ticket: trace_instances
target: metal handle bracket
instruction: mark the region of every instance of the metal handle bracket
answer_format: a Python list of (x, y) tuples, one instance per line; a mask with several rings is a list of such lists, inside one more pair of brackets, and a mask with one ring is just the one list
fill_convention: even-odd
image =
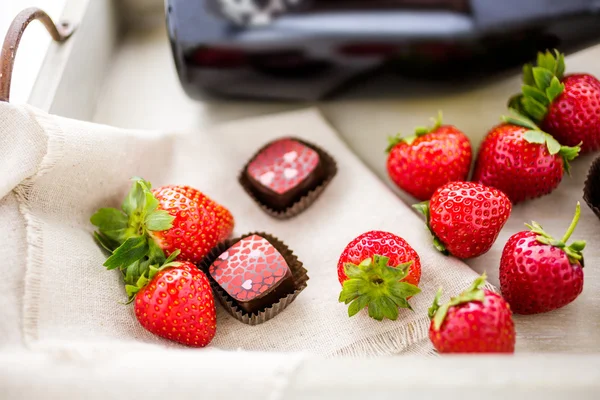
[(75, 28), (70, 24), (64, 21), (56, 26), (47, 13), (40, 9), (32, 7), (22, 11), (15, 17), (8, 30), (2, 48), (0, 55), (0, 101), (8, 102), (10, 97), (10, 91), (12, 75), (16, 53), (23, 34), (30, 22), (38, 20), (44, 25), (54, 41), (59, 42), (65, 42), (72, 34)]

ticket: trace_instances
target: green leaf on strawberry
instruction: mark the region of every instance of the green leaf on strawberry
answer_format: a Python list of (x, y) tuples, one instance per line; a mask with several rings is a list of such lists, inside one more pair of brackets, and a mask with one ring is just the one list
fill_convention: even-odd
[(144, 208), (146, 200), (145, 192), (151, 188), (151, 184), (139, 177), (135, 177), (131, 179), (134, 183), (133, 182), (132, 188), (124, 200), (122, 205), (122, 209), (128, 216), (132, 216), (136, 211)]
[(125, 272), (125, 288), (130, 302), (132, 301), (137, 293), (146, 286), (146, 285), (160, 270), (177, 265), (174, 261), (179, 254), (179, 251), (174, 251), (169, 257), (165, 259), (160, 263), (154, 264), (155, 259), (148, 257), (141, 260), (138, 260), (126, 267)]
[(402, 143), (411, 144), (418, 138), (427, 134), (435, 131), (442, 125), (443, 121), (442, 113), (443, 112), (439, 111), (437, 117), (432, 118), (433, 125), (429, 127), (420, 126), (415, 128), (413, 135), (405, 137), (400, 133), (394, 136), (388, 137), (388, 141), (389, 143), (385, 153), (389, 153), (397, 144)]
[(157, 264), (162, 264), (166, 262), (165, 255), (163, 251), (158, 245), (155, 240), (150, 237), (147, 239), (148, 245), (148, 258), (153, 262)]
[(440, 306), (439, 302), (442, 294), (442, 289), (440, 288), (437, 293), (431, 307), (429, 308), (428, 313), (429, 317), (433, 320), (433, 325), (435, 330), (439, 330), (443, 323), (449, 310), (451, 307), (475, 301), (483, 301), (485, 297), (485, 294), (482, 288), (486, 280), (486, 275), (485, 273), (473, 281), (470, 287), (457, 296), (450, 299), (450, 301)]
[(143, 261), (137, 260), (131, 264), (126, 267), (124, 273), (124, 280), (125, 284), (129, 285), (133, 285), (149, 266), (149, 261), (147, 259)]
[(412, 209), (413, 208), (418, 211), (425, 216), (426, 220), (426, 224), (428, 229), (433, 237), (433, 244), (436, 249), (443, 254), (448, 255), (450, 254), (446, 247), (433, 231), (430, 226), (430, 212), (429, 201), (426, 201), (412, 205)]
[(128, 224), (128, 216), (120, 210), (113, 208), (101, 208), (92, 216), (90, 220), (93, 225), (97, 226), (102, 233), (103, 236), (118, 242), (123, 240)]
[(151, 231), (161, 231), (169, 229), (174, 225), (172, 225), (173, 217), (166, 211), (162, 210), (154, 211), (147, 215), (144, 221), (147, 229)]
[(541, 123), (547, 115), (549, 105), (565, 90), (565, 85), (561, 82), (564, 76), (565, 66), (564, 55), (555, 49), (553, 54), (549, 51), (538, 53), (536, 66), (529, 64), (524, 65), (523, 70), (523, 79), (522, 94), (511, 98), (509, 102), (509, 107), (517, 110), (533, 119), (537, 123)]
[(541, 90), (536, 87), (526, 85), (522, 85), (522, 90), (523, 94), (527, 97), (529, 97), (535, 100), (543, 106), (545, 106), (549, 104), (549, 102), (545, 92)]
[(110, 256), (117, 247), (119, 247), (119, 242), (116, 241), (104, 235), (99, 232), (94, 232), (94, 238), (101, 248), (107, 252), (109, 256)]
[(503, 116), (502, 119), (504, 122), (530, 129), (524, 135), (525, 140), (530, 143), (545, 144), (550, 154), (553, 155), (558, 154), (562, 157), (564, 170), (570, 175), (570, 162), (578, 156), (581, 149), (581, 143), (575, 147), (563, 146), (551, 135), (541, 130), (532, 120), (525, 116), (515, 109), (510, 109), (512, 116)]
[(128, 239), (114, 251), (110, 257), (105, 261), (104, 266), (109, 270), (118, 268), (122, 270), (136, 261), (138, 261), (147, 255), (149, 249), (146, 238), (142, 236), (135, 237), (132, 237)]
[(533, 86), (535, 83), (533, 75), (533, 66), (530, 64), (525, 64), (523, 67), (523, 81), (525, 85)]
[(559, 80), (556, 76), (554, 76), (551, 81), (551, 82), (550, 86), (546, 88), (546, 92), (545, 93), (550, 103), (563, 92), (564, 88), (564, 86)]
[(554, 78), (553, 72), (543, 67), (533, 67), (532, 71), (533, 73), (534, 81), (538, 89), (542, 90), (550, 86), (553, 76)]
[(394, 267), (388, 266), (389, 258), (383, 256), (375, 255), (374, 257), (365, 259), (358, 265), (349, 263), (345, 264), (345, 272), (348, 278), (344, 283), (339, 297), (339, 301), (349, 305), (348, 314), (351, 318), (367, 306), (369, 316), (379, 321), (385, 318), (395, 321), (398, 317), (398, 308), (405, 308), (412, 309), (406, 299), (421, 292), (417, 286), (400, 281), (408, 276), (412, 261)]
[(108, 269), (119, 269), (125, 272), (125, 282), (133, 286), (148, 269), (148, 265), (153, 264), (162, 265), (165, 261), (165, 256), (163, 251), (148, 233), (150, 231), (163, 231), (171, 228), (174, 217), (164, 210), (158, 210), (159, 202), (152, 193), (150, 182), (137, 177), (133, 179), (132, 187), (125, 199), (120, 210), (113, 208), (101, 208), (89, 219), (98, 229), (94, 236), (100, 246), (111, 253), (109, 257), (104, 264)]

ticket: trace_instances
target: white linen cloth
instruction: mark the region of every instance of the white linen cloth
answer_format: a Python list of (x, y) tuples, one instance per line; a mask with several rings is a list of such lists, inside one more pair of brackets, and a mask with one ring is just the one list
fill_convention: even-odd
[[(4, 347), (56, 348), (75, 343), (92, 348), (110, 349), (153, 344), (162, 347), (178, 347), (147, 332), (137, 323), (131, 306), (120, 305), (126, 298), (119, 271), (106, 271), (102, 266), (105, 256), (92, 239), (91, 214), (101, 206), (118, 206), (130, 186), (129, 176), (142, 176), (157, 186), (168, 184), (186, 184), (197, 188), (230, 209), (236, 220), (235, 235), (257, 230), (269, 232), (284, 241), (304, 263), (310, 278), (308, 285), (292, 305), (271, 321), (255, 327), (247, 326), (232, 318), (219, 305), (217, 331), (211, 349), (281, 352), (300, 352), (325, 356), (347, 355), (368, 356), (409, 352), (430, 353), (432, 348), (426, 342), (429, 323), (427, 310), (439, 285), (445, 288), (445, 297), (456, 294), (469, 285), (477, 275), (463, 263), (435, 252), (424, 223), (354, 156), (314, 109), (228, 123), (203, 132), (177, 134), (127, 130), (51, 116), (30, 107), (0, 103), (0, 204), (0, 233), (5, 240), (0, 243), (2, 276), (0, 295), (5, 306), (0, 309), (0, 332), (10, 339), (0, 343)], [(370, 319), (364, 312), (352, 318), (347, 317), (346, 307), (337, 300), (340, 289), (336, 268), (338, 257), (348, 242), (367, 230), (386, 230), (404, 237), (420, 254), (423, 271), (421, 282), (422, 293), (410, 300), (415, 312), (402, 310), (399, 320), (379, 322)], [(292, 220), (278, 221), (263, 213), (236, 181), (238, 172), (255, 151), (270, 140), (287, 135), (296, 136), (321, 146), (338, 161), (339, 173), (318, 200), (305, 212)]]

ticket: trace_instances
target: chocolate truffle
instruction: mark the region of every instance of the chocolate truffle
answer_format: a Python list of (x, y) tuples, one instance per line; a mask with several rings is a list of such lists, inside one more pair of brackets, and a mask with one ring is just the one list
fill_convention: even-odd
[(283, 138), (270, 143), (259, 152), (246, 167), (245, 174), (249, 184), (249, 188), (254, 196), (267, 207), (280, 212), (291, 206), (301, 198), (324, 182), (326, 174), (322, 159), (317, 151), (304, 143), (290, 138)]
[(270, 306), (295, 290), (292, 272), (282, 254), (266, 239), (258, 235), (254, 234), (238, 241), (221, 254), (209, 267), (209, 273), (217, 284), (247, 313), (256, 313)]

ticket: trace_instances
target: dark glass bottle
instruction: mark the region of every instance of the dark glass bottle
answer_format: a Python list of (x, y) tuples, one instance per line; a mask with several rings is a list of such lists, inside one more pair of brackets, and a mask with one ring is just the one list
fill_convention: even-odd
[(556, 47), (566, 53), (600, 41), (600, 17), (595, 0), (573, 0), (560, 2), (551, 0), (212, 0), (166, 0), (168, 32), (181, 84), (191, 97), (198, 98), (203, 92), (240, 97), (310, 100), (325, 96), (351, 81), (355, 77), (382, 70), (416, 78), (463, 82), (514, 68), (535, 57), (537, 51)]

